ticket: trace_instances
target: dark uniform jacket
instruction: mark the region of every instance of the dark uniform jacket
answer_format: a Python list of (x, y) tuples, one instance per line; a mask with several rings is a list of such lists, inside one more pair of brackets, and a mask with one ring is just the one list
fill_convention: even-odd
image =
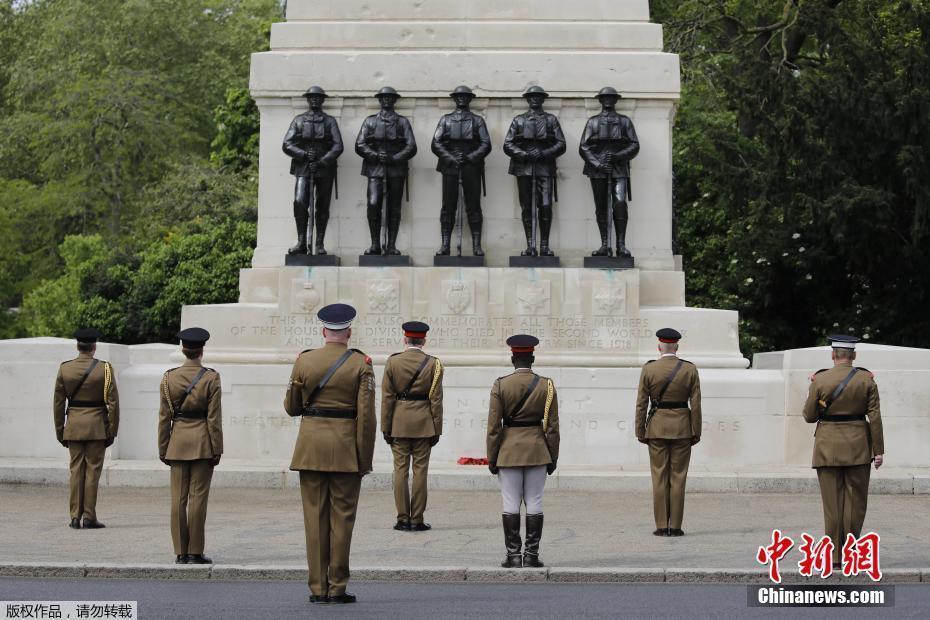
[[(406, 117), (393, 113), (387, 114), (382, 111), (366, 118), (361, 127), (356, 142), (356, 153), (364, 159), (361, 171), (362, 176), (381, 178), (386, 177), (405, 177), (408, 171), (408, 161), (418, 152), (411, 125)], [(383, 152), (393, 156), (388, 164), (378, 163), (378, 154)]]
[[(519, 411), (512, 411), (537, 375), (530, 370), (520, 369), (511, 374), (496, 380), (491, 391), (486, 441), (488, 461), (500, 467), (514, 467), (546, 465), (558, 459), (560, 438), (557, 395), (551, 379), (540, 376), (540, 380)], [(505, 415), (512, 421), (523, 422), (545, 421), (545, 425), (521, 426), (504, 426)]]
[(844, 390), (830, 406), (826, 416), (847, 415), (867, 415), (867, 421), (819, 422), (820, 414), (819, 401), (828, 402), (834, 390), (846, 377), (853, 368), (848, 365), (840, 365), (830, 369), (818, 371), (813, 377), (803, 412), (804, 419), (809, 423), (818, 422), (815, 435), (812, 467), (833, 466), (850, 466), (870, 463), (875, 455), (884, 455), (883, 431), (878, 389), (871, 372), (861, 368), (851, 379)]
[[(418, 348), (411, 347), (405, 351), (391, 355), (386, 362), (382, 385), (381, 428), (383, 433), (395, 438), (424, 438), (442, 435), (443, 395), (442, 379), (443, 369), (439, 359), (428, 355)], [(403, 393), (425, 358), (427, 362), (408, 391)]]
[(53, 403), (53, 412), (56, 435), (59, 442), (70, 441), (111, 440), (117, 436), (119, 422), (119, 399), (112, 365), (105, 361), (99, 361), (77, 392), (72, 394), (79, 381), (94, 359), (90, 354), (81, 354), (78, 358), (61, 363), (56, 379)]
[(337, 122), (332, 116), (322, 113), (306, 112), (294, 118), (284, 138), (283, 151), (292, 158), (290, 170), (291, 175), (307, 177), (311, 175), (309, 162), (318, 162), (316, 177), (327, 178), (336, 175), (337, 159), (344, 149), (340, 131)]
[[(315, 408), (355, 411), (355, 417), (343, 418), (303, 416), (291, 463), (289, 469), (331, 472), (355, 472), (364, 473), (372, 471), (372, 464), (376, 427), (374, 400), (374, 377), (370, 358), (358, 351), (354, 352), (317, 393), (312, 404)], [(329, 369), (347, 350), (346, 344), (328, 343), (322, 348), (302, 352), (294, 365), (284, 402), (285, 411), (292, 416), (300, 416), (311, 393)]]
[(614, 178), (629, 178), (630, 174), (629, 161), (638, 154), (640, 146), (633, 124), (629, 117), (613, 112), (603, 112), (588, 119), (581, 139), (579, 151), (585, 162), (583, 173), (592, 178), (607, 178), (608, 174), (600, 170), (601, 155), (609, 151), (615, 155), (611, 167), (610, 176)]
[(491, 152), (491, 143), (485, 120), (480, 116), (470, 112), (461, 112), (457, 111), (442, 116), (435, 131), (431, 146), (433, 153), (438, 156), (437, 171), (444, 174), (457, 175), (459, 171), (455, 157), (459, 153), (466, 158), (463, 168), (472, 167), (483, 169), (483, 160)]
[[(529, 176), (554, 177), (556, 173), (555, 159), (566, 151), (566, 142), (558, 120), (554, 115), (544, 112), (539, 114), (529, 111), (514, 118), (506, 135), (503, 148), (504, 152), (511, 158), (509, 174), (516, 176)], [(528, 150), (532, 145), (540, 150), (540, 159), (534, 162), (528, 160)]]
[[(203, 367), (199, 359), (193, 360), (188, 359), (182, 366), (170, 370), (165, 373), (161, 382), (158, 430), (158, 447), (160, 459), (185, 461), (215, 458), (223, 454), (223, 443), (220, 375), (214, 370), (208, 368), (178, 409), (183, 394)], [(180, 413), (195, 414), (190, 417), (176, 415)]]
[(659, 408), (646, 426), (647, 410), (650, 400), (655, 401), (679, 360), (678, 356), (666, 355), (657, 360), (647, 362), (642, 369), (639, 385), (635, 416), (635, 431), (638, 439), (671, 439), (700, 438), (702, 431), (701, 391), (698, 370), (694, 364), (685, 360), (662, 397), (662, 403), (680, 403), (685, 406), (670, 408)]

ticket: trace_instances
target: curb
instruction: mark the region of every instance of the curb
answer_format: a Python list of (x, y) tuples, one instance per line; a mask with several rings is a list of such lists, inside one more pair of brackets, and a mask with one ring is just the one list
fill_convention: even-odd
[[(613, 583), (622, 584), (645, 583), (699, 584), (770, 584), (766, 569), (571, 567), (557, 567), (534, 569), (510, 569), (478, 567), (418, 567), (417, 568), (363, 567), (351, 570), (353, 580), (367, 582), (424, 583), (472, 582), (481, 583)], [(306, 581), (307, 568), (293, 566), (223, 565), (189, 566), (166, 564), (134, 565), (67, 563), (2, 563), (0, 567), (0, 577), (123, 579), (291, 581)], [(881, 584), (930, 584), (930, 568), (885, 569)], [(825, 580), (804, 578), (796, 574), (785, 574), (784, 584), (836, 581), (858, 584), (873, 583), (866, 575), (847, 578), (838, 576)]]

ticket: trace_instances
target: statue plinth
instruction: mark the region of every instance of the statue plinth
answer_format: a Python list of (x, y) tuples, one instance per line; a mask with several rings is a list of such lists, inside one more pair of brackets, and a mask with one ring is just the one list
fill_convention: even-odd
[(406, 267), (411, 265), (410, 257), (406, 255), (359, 255), (359, 267)]
[(596, 269), (630, 269), (634, 267), (634, 257), (591, 256), (584, 258), (584, 267)]
[(331, 254), (323, 255), (289, 254), (285, 256), (285, 266), (339, 266), (341, 261), (339, 257)]
[(485, 267), (485, 258), (482, 256), (463, 256), (439, 255), (433, 257), (433, 265), (437, 267)]
[(511, 256), (509, 259), (509, 266), (519, 268), (556, 268), (560, 267), (560, 260), (558, 256)]

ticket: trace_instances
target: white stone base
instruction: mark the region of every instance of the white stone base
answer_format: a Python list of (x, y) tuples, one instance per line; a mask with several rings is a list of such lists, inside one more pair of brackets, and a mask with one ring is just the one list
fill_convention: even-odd
[[(707, 467), (717, 471), (808, 466), (813, 443), (813, 427), (799, 418), (809, 374), (830, 360), (826, 347), (757, 356), (759, 369), (705, 368), (701, 370), (704, 417), (703, 441), (694, 450), (692, 463), (696, 469)], [(575, 368), (546, 366), (544, 358), (538, 371), (555, 379), (559, 394), (563, 439), (560, 463), (572, 468), (631, 467), (645, 472), (647, 452), (635, 439), (633, 428), (634, 402), (639, 370), (635, 368)], [(269, 476), (287, 465), (292, 451), (298, 422), (287, 417), (281, 406), (291, 363), (218, 363), (207, 349), (206, 363), (222, 373), (225, 446), (228, 459), (257, 463), (275, 463)], [(55, 440), (52, 419), (52, 391), (59, 361), (75, 356), (72, 341), (43, 338), (0, 341), (0, 389), (15, 396), (0, 405), (0, 457), (67, 457)], [(924, 444), (930, 428), (930, 351), (863, 345), (858, 362), (874, 371), (881, 391), (888, 466), (895, 467), (930, 467)], [(117, 369), (122, 413), (119, 438), (107, 458), (153, 460), (157, 457), (156, 436), (159, 379), (164, 370), (179, 363), (170, 359), (176, 347), (165, 345), (126, 346), (101, 344), (98, 356), (111, 360)], [(466, 367), (450, 365), (445, 380), (445, 432), (433, 455), (435, 467), (450, 467), (460, 456), (483, 457), (488, 394), (493, 379), (508, 372), (507, 367)], [(375, 459), (381, 472), (389, 468), (390, 454), (386, 444), (378, 442)], [(383, 366), (375, 365), (376, 379), (380, 383)]]

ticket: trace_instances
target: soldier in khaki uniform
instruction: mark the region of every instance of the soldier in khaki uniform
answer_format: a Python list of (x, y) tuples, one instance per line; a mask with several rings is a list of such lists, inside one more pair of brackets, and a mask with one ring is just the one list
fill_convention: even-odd
[[(386, 364), (382, 384), (381, 428), (385, 441), (391, 446), (394, 459), (393, 487), (398, 519), (393, 529), (404, 531), (426, 531), (432, 528), (423, 518), (427, 500), (427, 477), (431, 448), (438, 443), (442, 430), (443, 407), (442, 368), (440, 360), (422, 352), (429, 326), (423, 322), (412, 321), (403, 323), (405, 351), (391, 355)], [(413, 471), (412, 494), (408, 486), (408, 479), (411, 462)]]
[(686, 482), (692, 447), (700, 441), (702, 429), (701, 395), (698, 371), (693, 363), (677, 358), (678, 342), (682, 335), (674, 329), (664, 328), (657, 331), (659, 359), (647, 362), (642, 369), (639, 385), (635, 417), (636, 437), (641, 443), (648, 444), (653, 488), (653, 504), (656, 529), (653, 534), (657, 536), (681, 536)]
[(811, 384), (803, 412), (804, 420), (816, 425), (812, 467), (816, 469), (822, 497), (826, 533), (834, 543), (833, 556), (834, 565), (840, 565), (842, 549), (848, 534), (860, 537), (866, 512), (871, 462), (877, 470), (883, 463), (884, 447), (878, 388), (870, 371), (852, 366), (856, 356), (854, 347), (859, 338), (842, 335), (830, 336), (834, 368), (818, 370), (811, 378)]
[[(507, 343), (511, 348), (514, 373), (497, 379), (491, 390), (486, 443), (490, 472), (499, 476), (503, 500), (502, 519), (507, 556), (501, 565), (506, 568), (533, 567), (545, 566), (539, 559), (539, 548), (543, 524), (542, 498), (547, 474), (551, 475), (556, 469), (560, 443), (557, 395), (552, 380), (533, 373), (534, 350), (539, 340), (531, 335), (516, 335), (508, 338)], [(526, 536), (523, 555), (521, 557), (520, 514), (521, 503), (526, 505)]]
[(355, 308), (346, 304), (332, 304), (322, 308), (317, 315), (323, 325), (324, 348), (302, 352), (294, 365), (284, 403), (288, 415), (302, 417), (290, 469), (299, 471), (309, 572), (310, 603), (353, 603), (357, 597), (346, 592), (349, 575), (349, 555), (362, 477), (371, 472), (376, 429), (374, 376), (370, 358), (360, 351), (346, 347), (351, 335), (350, 325), (356, 314)]
[(171, 532), (177, 564), (210, 564), (213, 560), (203, 555), (205, 543), (205, 525), (209, 492), (214, 468), (219, 464), (223, 449), (220, 376), (216, 371), (202, 365), (203, 348), (210, 335), (205, 329), (193, 327), (178, 332), (186, 360), (183, 366), (166, 371), (161, 382), (158, 430), (158, 450), (160, 460), (171, 468)]
[(53, 413), (57, 440), (70, 451), (70, 527), (78, 530), (81, 526), (80, 520), (83, 515), (83, 527), (87, 529), (105, 528), (104, 524), (97, 520), (96, 505), (98, 486), (104, 460), (105, 449), (112, 445), (117, 435), (119, 423), (119, 399), (113, 369), (108, 362), (95, 359), (96, 343), (101, 335), (96, 329), (84, 328), (75, 332), (79, 354), (77, 358), (62, 363), (57, 374), (54, 392)]

